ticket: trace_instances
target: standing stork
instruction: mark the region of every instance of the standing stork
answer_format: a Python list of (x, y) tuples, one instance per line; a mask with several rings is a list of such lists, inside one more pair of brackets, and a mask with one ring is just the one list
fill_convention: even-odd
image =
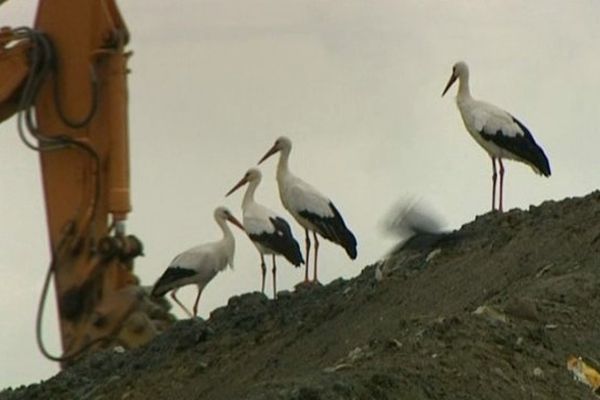
[(245, 230), (258, 250), (261, 258), (262, 281), (261, 290), (264, 294), (266, 270), (264, 255), (272, 254), (273, 297), (276, 298), (276, 255), (282, 255), (292, 264), (297, 267), (304, 263), (299, 245), (293, 236), (290, 226), (283, 218), (254, 200), (254, 195), (263, 175), (257, 168), (250, 168), (243, 177), (225, 196), (228, 196), (239, 188), (248, 183), (247, 189), (242, 201), (243, 223)]
[[(217, 207), (214, 212), (214, 218), (224, 234), (221, 240), (204, 244), (191, 248), (175, 257), (161, 277), (157, 280), (151, 292), (152, 296), (159, 297), (170, 291), (172, 299), (191, 317), (197, 315), (197, 308), (201, 293), (207, 284), (221, 271), (229, 265), (233, 269), (233, 260), (235, 248), (235, 242), (234, 237), (226, 222), (230, 222), (244, 230), (243, 226), (231, 213), (226, 207)], [(197, 284), (198, 290), (192, 313), (176, 298), (177, 289), (190, 284)]]
[(504, 167), (501, 159), (510, 159), (522, 162), (528, 165), (538, 174), (549, 177), (551, 173), (549, 162), (541, 147), (536, 143), (529, 130), (518, 120), (507, 112), (495, 106), (472, 98), (469, 89), (469, 70), (467, 64), (461, 61), (456, 63), (453, 67), (451, 76), (442, 94), (442, 98), (456, 80), (459, 80), (458, 93), (456, 97), (456, 102), (466, 128), (471, 135), (487, 152), (492, 160), (493, 168), (492, 211), (495, 208), (497, 171), (496, 166), (496, 160), (498, 161), (500, 177), (499, 186), (499, 211), (503, 210), (503, 189)]
[(347, 227), (341, 215), (330, 199), (323, 195), (313, 187), (291, 173), (288, 165), (292, 144), (289, 138), (282, 136), (277, 139), (272, 147), (260, 160), (259, 165), (273, 154), (280, 153), (277, 169), (277, 179), (280, 197), (284, 206), (305, 230), (306, 238), (306, 259), (305, 282), (310, 281), (308, 276), (310, 244), (309, 230), (313, 232), (314, 242), (314, 274), (313, 279), (317, 283), (317, 260), (319, 244), (317, 234), (343, 247), (350, 258), (355, 259), (357, 255), (357, 243), (354, 235)]

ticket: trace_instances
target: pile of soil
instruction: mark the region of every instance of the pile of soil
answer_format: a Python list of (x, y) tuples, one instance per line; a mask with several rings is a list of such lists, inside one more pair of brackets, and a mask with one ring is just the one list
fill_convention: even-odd
[(107, 351), (93, 355), (42, 383), (0, 392), (0, 400), (43, 399), (135, 400), (140, 399), (246, 399), (251, 400), (418, 399), (594, 399), (589, 387), (573, 380), (566, 368), (567, 357), (572, 354), (592, 360), (600, 358), (600, 191), (585, 197), (546, 202), (527, 211), (514, 210), (504, 213), (491, 212), (449, 234), (419, 234), (397, 248), (384, 263), (365, 267), (360, 276), (349, 280), (339, 279), (327, 285), (299, 288), (293, 292), (284, 292), (275, 302), (256, 292), (231, 298), (228, 305), (214, 311), (207, 322), (199, 319), (180, 321), (145, 347), (127, 352)]

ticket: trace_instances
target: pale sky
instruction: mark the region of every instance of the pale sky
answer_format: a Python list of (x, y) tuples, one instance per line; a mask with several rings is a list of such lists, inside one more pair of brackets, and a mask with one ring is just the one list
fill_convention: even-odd
[[(383, 216), (400, 197), (421, 198), (443, 216), (448, 228), (456, 228), (490, 209), (491, 160), (465, 131), (454, 101), (455, 88), (440, 98), (454, 62), (463, 59), (470, 65), (472, 95), (506, 109), (527, 125), (550, 159), (553, 175), (548, 179), (537, 177), (526, 165), (506, 162), (505, 208), (526, 208), (546, 200), (583, 195), (599, 187), (598, 165), (600, 94), (600, 2), (592, 0), (561, 1), (471, 0), (350, 1), (282, 0), (242, 1), (184, 1), (131, 0), (119, 2), (131, 34), (130, 121), (133, 208), (127, 230), (143, 239), (146, 255), (136, 262), (136, 272), (145, 284), (152, 284), (176, 254), (196, 244), (217, 239), (220, 234), (211, 214), (217, 205), (226, 205), (241, 219), (241, 192), (224, 199), (224, 195), (283, 133), (292, 139), (291, 170), (330, 196), (358, 238), (358, 259), (352, 263), (341, 248), (323, 240), (320, 253), (321, 281), (357, 275), (363, 267), (381, 258), (393, 243), (381, 230)], [(34, 382), (51, 376), (59, 369), (37, 351), (34, 333), (35, 312), (49, 255), (38, 155), (26, 149), (18, 139), (15, 118), (0, 125), (0, 327), (0, 361), (0, 388)], [(204, 292), (200, 307), (203, 318), (231, 296), (260, 289), (259, 257), (249, 240), (236, 231), (236, 269), (219, 274)], [(287, 217), (303, 248), (303, 231), (281, 207), (275, 184), (275, 158), (261, 165), (264, 177), (256, 199)], [(35, 3), (13, 0), (0, 7), (0, 26), (32, 25)], [(45, 339), (55, 354), (60, 352), (53, 296), (46, 311)], [(304, 277), (282, 259), (279, 263), (279, 289), (290, 288)], [(179, 291), (185, 304), (193, 303), (195, 286)]]

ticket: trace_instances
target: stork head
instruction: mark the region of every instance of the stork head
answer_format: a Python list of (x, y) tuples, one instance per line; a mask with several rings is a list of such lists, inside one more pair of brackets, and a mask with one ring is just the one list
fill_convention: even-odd
[(261, 163), (272, 155), (280, 151), (285, 153), (289, 153), (291, 149), (292, 145), (291, 140), (285, 136), (280, 136), (275, 142), (268, 152), (262, 157), (258, 163), (259, 164)]
[(255, 168), (250, 168), (245, 174), (239, 182), (228, 192), (227, 191), (226, 197), (228, 196), (247, 183), (252, 182), (260, 182), (261, 178), (262, 178), (262, 174), (259, 169)]
[(463, 79), (468, 78), (468, 74), (469, 72), (467, 64), (463, 61), (459, 61), (453, 65), (452, 72), (451, 76), (442, 94), (442, 98), (458, 78)]
[(235, 225), (244, 231), (245, 231), (242, 224), (240, 223), (226, 207), (220, 206), (222, 207), (217, 207), (214, 212), (214, 217), (217, 222), (228, 221)]

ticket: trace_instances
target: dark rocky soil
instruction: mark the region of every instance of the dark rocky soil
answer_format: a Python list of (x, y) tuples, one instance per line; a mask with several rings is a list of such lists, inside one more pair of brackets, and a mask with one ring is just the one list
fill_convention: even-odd
[[(367, 266), (356, 279), (335, 281), (324, 287), (301, 288), (272, 302), (257, 292), (230, 299), (228, 306), (215, 310), (208, 321), (196, 320), (181, 321), (144, 348), (122, 353), (112, 351), (96, 354), (43, 383), (0, 392), (0, 400), (33, 399), (88, 399), (92, 400), (185, 399), (311, 400), (356, 399), (488, 399), (594, 399), (589, 387), (573, 380), (564, 364), (571, 353), (592, 360), (600, 358), (600, 192), (585, 197), (544, 203), (527, 211), (513, 210), (503, 214), (489, 213), (447, 235), (419, 235), (394, 252), (384, 265)], [(377, 267), (382, 269), (383, 279), (375, 280)]]

